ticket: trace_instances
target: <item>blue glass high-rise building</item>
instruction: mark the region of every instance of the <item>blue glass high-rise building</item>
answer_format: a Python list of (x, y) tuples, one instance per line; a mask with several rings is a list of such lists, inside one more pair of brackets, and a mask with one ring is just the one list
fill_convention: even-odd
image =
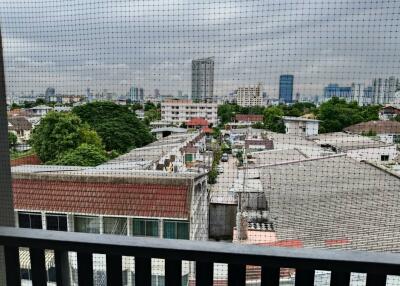
[(294, 76), (292, 75), (287, 75), (289, 74), (285, 75), (281, 75), (280, 77), (279, 88), (279, 101), (284, 103), (288, 103), (292, 102), (293, 98), (293, 88)]

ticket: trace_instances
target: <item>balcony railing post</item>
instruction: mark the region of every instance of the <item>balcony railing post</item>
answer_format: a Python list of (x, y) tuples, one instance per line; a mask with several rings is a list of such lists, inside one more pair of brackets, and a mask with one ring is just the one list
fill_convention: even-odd
[(81, 285), (93, 285), (94, 280), (93, 277), (93, 257), (91, 253), (79, 252), (77, 254), (78, 275), (78, 284)]
[(136, 255), (135, 260), (135, 285), (151, 286), (151, 258), (145, 257), (137, 257)]
[(280, 280), (280, 269), (279, 267), (263, 266), (261, 271), (261, 286), (279, 286)]
[(122, 256), (120, 255), (107, 254), (106, 259), (106, 265), (107, 285), (123, 286), (122, 275)]
[(47, 276), (45, 258), (45, 251), (44, 249), (36, 248), (30, 248), (31, 269), (32, 273), (32, 284), (36, 286), (46, 286), (47, 284)]
[(166, 259), (165, 262), (165, 286), (172, 286), (177, 285), (177, 281), (179, 286), (181, 284), (182, 270), (182, 261), (173, 259)]
[(197, 263), (196, 261), (196, 285), (200, 285), (211, 286), (213, 285), (213, 268), (214, 266), (212, 262), (202, 262), (198, 261)]
[(55, 250), (55, 258), (56, 272), (56, 276), (57, 286), (70, 286), (70, 274), (69, 261), (68, 252), (66, 251), (59, 250)]
[(20, 271), (19, 250), (19, 248), (14, 246), (7, 246), (3, 248), (5, 253), (6, 271), (7, 275), (6, 280), (7, 280), (6, 285), (9, 286), (21, 286)]
[[(10, 158), (8, 142), (8, 128), (6, 100), (6, 93), (5, 78), (3, 56), (2, 40), (1, 31), (0, 32), (0, 183), (0, 226), (14, 226), (14, 220), (13, 203), (11, 181)], [(0, 246), (0, 285), (6, 285), (4, 251), (3, 247)]]
[(295, 286), (314, 286), (314, 274), (315, 274), (314, 270), (306, 269), (296, 269)]
[(343, 286), (350, 285), (351, 272), (332, 271), (331, 273), (331, 277), (330, 286)]
[(246, 281), (246, 265), (234, 264), (229, 264), (228, 267), (228, 285), (231, 286), (236, 286), (245, 285)]

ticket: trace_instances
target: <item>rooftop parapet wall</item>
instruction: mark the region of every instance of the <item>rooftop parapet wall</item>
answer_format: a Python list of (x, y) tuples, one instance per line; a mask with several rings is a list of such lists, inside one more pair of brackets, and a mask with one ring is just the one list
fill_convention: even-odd
[(145, 171), (141, 170), (137, 172), (126, 171), (108, 172), (105, 170), (101, 172), (91, 173), (83, 171), (76, 171), (68, 172), (70, 171), (48, 172), (37, 173), (31, 172), (12, 172), (13, 179), (15, 179), (53, 181), (74, 182), (101, 183), (112, 183), (119, 184), (117, 183), (134, 184), (147, 184), (170, 185), (174, 186), (191, 185), (196, 180), (206, 174), (187, 173), (173, 174), (163, 172)]

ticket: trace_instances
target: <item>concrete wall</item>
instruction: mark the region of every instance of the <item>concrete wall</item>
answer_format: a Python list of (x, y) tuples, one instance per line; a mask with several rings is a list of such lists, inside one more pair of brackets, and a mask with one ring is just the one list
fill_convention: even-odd
[(286, 130), (286, 134), (290, 134), (302, 136), (310, 136), (317, 135), (319, 130), (319, 123), (317, 122), (303, 121), (288, 121), (284, 122)]
[(210, 223), (209, 238), (218, 240), (225, 239), (223, 240), (229, 239), (229, 240), (233, 238), (233, 229), (235, 226), (235, 221), (237, 209), (237, 205), (227, 204), (210, 204)]
[(400, 134), (378, 134), (379, 140), (386, 143), (391, 144), (395, 143), (396, 136), (398, 138), (400, 138)]
[(190, 240), (207, 240), (209, 236), (209, 199), (207, 183), (207, 175), (194, 182), (192, 190), (191, 202), (190, 211)]
[(317, 122), (307, 122), (306, 125), (306, 136), (311, 136), (318, 135), (319, 129), (319, 123)]
[(389, 146), (385, 146), (377, 148), (367, 148), (361, 149), (349, 150), (346, 152), (347, 156), (357, 160), (359, 161), (364, 160), (370, 161), (378, 163), (383, 162), (381, 161), (381, 157), (382, 155), (386, 155), (390, 156), (388, 162), (392, 162), (393, 160), (398, 154), (397, 150), (395, 145), (391, 145)]

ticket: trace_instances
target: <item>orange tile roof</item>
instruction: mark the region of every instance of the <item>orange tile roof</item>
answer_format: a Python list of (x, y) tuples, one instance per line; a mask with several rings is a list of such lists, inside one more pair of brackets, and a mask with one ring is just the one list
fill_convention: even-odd
[(253, 122), (262, 122), (263, 120), (263, 115), (247, 114), (239, 114), (235, 115), (235, 121)]
[(204, 133), (213, 133), (213, 129), (212, 129), (208, 127), (203, 127), (202, 130)]
[(203, 118), (192, 118), (191, 120), (187, 121), (186, 125), (189, 126), (207, 126), (209, 125), (208, 121)]

